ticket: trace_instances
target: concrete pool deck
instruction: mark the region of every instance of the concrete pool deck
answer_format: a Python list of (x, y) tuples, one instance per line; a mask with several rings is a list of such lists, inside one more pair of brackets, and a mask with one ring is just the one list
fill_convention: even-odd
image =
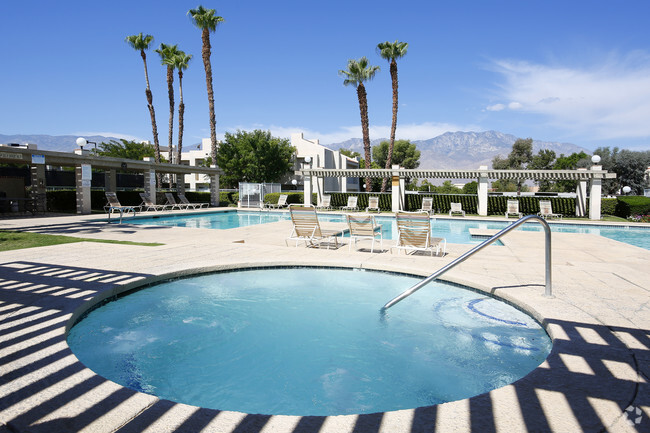
[(86, 242), (0, 252), (0, 432), (335, 432), (415, 432), (448, 431), (501, 432), (650, 431), (650, 251), (594, 235), (553, 233), (553, 299), (544, 298), (544, 233), (515, 231), (502, 238), (504, 246), (490, 246), (446, 274), (443, 279), (486, 291), (520, 306), (543, 323), (554, 342), (553, 351), (545, 362), (520, 381), (472, 398), (428, 407), (366, 415), (320, 416), (267, 416), (207, 409), (171, 402), (125, 388), (93, 373), (76, 359), (64, 340), (72, 319), (89, 305), (87, 301), (101, 299), (147, 282), (195, 272), (254, 266), (293, 265), (327, 265), (389, 270), (428, 275), (470, 249), (470, 245), (448, 244), (446, 257), (391, 255), (387, 250), (393, 241), (384, 241), (384, 252), (348, 251), (347, 243), (337, 250), (284, 246), (292, 225), (286, 221), (222, 231), (216, 230), (106, 223), (103, 215), (0, 220), (0, 229), (17, 230), (91, 238), (165, 243), (156, 247)]

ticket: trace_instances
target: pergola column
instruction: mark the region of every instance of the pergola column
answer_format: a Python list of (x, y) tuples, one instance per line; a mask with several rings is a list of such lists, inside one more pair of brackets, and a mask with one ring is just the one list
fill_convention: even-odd
[[(211, 193), (210, 198), (210, 202), (211, 206), (219, 207), (220, 203), (220, 174), (215, 174), (210, 176), (210, 191)], [(218, 168), (214, 164), (211, 168)]]
[(91, 164), (83, 164), (75, 167), (76, 197), (76, 213), (85, 215), (91, 213), (91, 191), (92, 169)]
[[(583, 217), (586, 215), (587, 193), (587, 180), (579, 180), (576, 189), (576, 195), (575, 212), (577, 217)], [(578, 168), (578, 170), (586, 171), (586, 168)]]
[[(589, 201), (589, 218), (592, 220), (600, 220), (601, 216), (601, 203), (602, 183), (602, 179), (593, 177), (591, 180), (590, 194)], [(602, 166), (596, 165), (591, 167), (591, 170), (602, 170)]]
[[(401, 190), (402, 186), (402, 182), (400, 181), (400, 177), (398, 172), (394, 171), (392, 174), (392, 190), (391, 194), (392, 202), (392, 212), (398, 212), (401, 208), (400, 203), (403, 199)], [(395, 170), (399, 169), (399, 165), (392, 165), (392, 169)]]
[(144, 192), (148, 195), (154, 205), (157, 203), (156, 198), (156, 171), (152, 169), (144, 171)]
[(117, 186), (117, 173), (116, 169), (109, 169), (104, 172), (104, 179), (105, 191), (110, 192), (116, 192)]
[(46, 212), (46, 189), (45, 164), (33, 164), (30, 166), (31, 182), (31, 198), (34, 204), (34, 209), (37, 211)]
[[(481, 216), (488, 216), (488, 180), (487, 173), (480, 173), (478, 180), (477, 192), (478, 198), (478, 214)], [(487, 170), (487, 166), (480, 166), (478, 170)]]
[(303, 201), (305, 206), (307, 206), (311, 205), (312, 183), (312, 177), (311, 173), (304, 177), (304, 199)]

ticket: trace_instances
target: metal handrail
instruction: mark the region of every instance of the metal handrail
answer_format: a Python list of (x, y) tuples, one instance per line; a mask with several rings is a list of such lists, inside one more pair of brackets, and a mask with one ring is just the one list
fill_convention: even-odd
[(551, 280), (552, 276), (551, 271), (551, 231), (549, 226), (545, 219), (537, 215), (529, 215), (520, 219), (503, 229), (493, 236), (462, 255), (450, 263), (440, 269), (391, 300), (383, 306), (381, 310), (384, 311), (415, 292), (438, 277), (489, 245), (527, 221), (534, 219), (539, 221), (545, 229), (545, 270), (546, 274), (545, 285), (545, 297), (553, 298)]

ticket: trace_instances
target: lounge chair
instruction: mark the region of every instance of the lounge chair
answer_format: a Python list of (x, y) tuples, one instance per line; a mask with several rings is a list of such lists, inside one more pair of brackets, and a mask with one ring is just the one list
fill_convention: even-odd
[(554, 213), (553, 214), (551, 201), (545, 201), (541, 200), (539, 203), (540, 208), (540, 212), (537, 214), (540, 216), (544, 218), (544, 219), (551, 218), (555, 218), (562, 219), (562, 215)]
[(510, 215), (515, 215), (519, 218), (521, 218), (522, 214), (519, 210), (519, 201), (517, 200), (508, 200), (507, 203), (507, 209), (505, 213), (505, 218), (509, 218)]
[(321, 229), (317, 214), (314, 206), (296, 205), (289, 205), (289, 209), (293, 226), (292, 231), (289, 237), (285, 239), (285, 243), (288, 247), (288, 240), (296, 240), (296, 247), (300, 241), (305, 242), (306, 247), (313, 247), (320, 246), (320, 242), (327, 241), (327, 249), (329, 249), (332, 239), (337, 249), (339, 245), (337, 237), (343, 234), (341, 230), (325, 230)]
[(450, 202), (451, 208), (449, 212), (449, 216), (452, 216), (452, 214), (460, 213), (463, 217), (465, 216), (465, 212), (466, 211), (462, 210), (462, 206), (461, 203), (456, 203), (452, 202), (451, 204)]
[(139, 193), (142, 200), (140, 207), (143, 211), (148, 211), (152, 210), (157, 211), (169, 210), (171, 206), (165, 205), (160, 205), (154, 204), (149, 196), (145, 193)]
[(425, 211), (429, 214), (433, 212), (433, 198), (431, 197), (425, 197), (422, 199), (422, 203), (420, 211)]
[(177, 203), (173, 195), (174, 194), (167, 192), (169, 193), (165, 193), (166, 201), (165, 205), (170, 206), (172, 210), (177, 209), (181, 210), (185, 209), (189, 209), (187, 205)]
[(380, 210), (379, 205), (379, 197), (374, 196), (376, 197), (369, 197), (368, 200), (368, 207), (366, 208), (366, 212), (368, 212), (372, 210), (376, 210), (379, 214)]
[(356, 247), (356, 241), (364, 239), (368, 239), (372, 240), (371, 253), (374, 252), (374, 247), (375, 239), (379, 237), (381, 247), (383, 248), (383, 237), (380, 226), (376, 224), (374, 216), (370, 215), (347, 215), (346, 214), (350, 237), (349, 250), (351, 250), (353, 242)]
[(322, 195), (322, 200), (320, 205), (315, 207), (318, 210), (330, 210), (332, 209), (331, 204), (331, 196), (329, 195)]
[(119, 201), (115, 192), (104, 192), (107, 199), (107, 203), (104, 207), (104, 209), (108, 214), (109, 221), (112, 213), (120, 213), (120, 224), (122, 220), (122, 217), (126, 214), (133, 214), (130, 216), (134, 217), (136, 214), (136, 212), (141, 210), (140, 206), (123, 206)]
[(205, 207), (209, 207), (210, 203), (203, 202), (199, 203), (198, 202), (194, 203), (190, 202), (187, 198), (184, 193), (177, 193), (177, 195), (182, 205), (183, 204), (188, 205), (188, 207), (193, 207), (193, 209), (201, 208)]
[(417, 251), (430, 251), (432, 256), (435, 250), (436, 255), (440, 255), (440, 252), (444, 256), (446, 252), (446, 239), (442, 238), (432, 237), (431, 232), (430, 218), (428, 213), (423, 211), (417, 212), (412, 212), (400, 211), (396, 213), (396, 220), (398, 232), (398, 237), (395, 246), (391, 248), (391, 254), (393, 249), (398, 249), (398, 254), (402, 250), (413, 253)]
[(264, 206), (270, 209), (278, 209), (286, 207), (288, 205), (287, 202), (288, 195), (286, 194), (281, 194), (278, 199), (278, 202), (274, 204), (275, 203), (266, 202)]
[(347, 205), (342, 207), (341, 206), (341, 210), (358, 210), (357, 202), (359, 197), (355, 196), (349, 196), (348, 198)]

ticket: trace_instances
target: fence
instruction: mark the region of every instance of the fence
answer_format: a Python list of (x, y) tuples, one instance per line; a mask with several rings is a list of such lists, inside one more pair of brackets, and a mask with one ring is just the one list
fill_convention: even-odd
[(239, 182), (239, 199), (241, 207), (254, 208), (259, 208), (263, 206), (265, 195), (271, 193), (277, 193), (281, 192), (281, 184), (277, 183), (247, 183)]

